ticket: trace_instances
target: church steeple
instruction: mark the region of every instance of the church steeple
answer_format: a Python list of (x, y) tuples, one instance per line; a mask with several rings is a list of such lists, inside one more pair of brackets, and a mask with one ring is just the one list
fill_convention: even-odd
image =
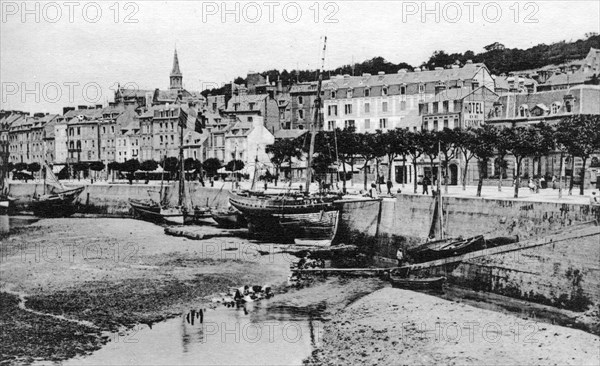
[(170, 89), (173, 90), (179, 90), (183, 89), (182, 82), (182, 74), (180, 70), (177, 52), (175, 48), (173, 63), (173, 67), (170, 76)]

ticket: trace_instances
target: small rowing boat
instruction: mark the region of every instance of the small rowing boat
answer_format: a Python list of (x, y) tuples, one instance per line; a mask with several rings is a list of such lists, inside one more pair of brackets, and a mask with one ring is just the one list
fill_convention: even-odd
[(444, 282), (446, 281), (446, 277), (419, 278), (405, 278), (399, 277), (395, 275), (390, 274), (389, 280), (392, 285), (392, 287), (397, 288), (413, 290), (432, 290), (441, 291), (443, 287)]

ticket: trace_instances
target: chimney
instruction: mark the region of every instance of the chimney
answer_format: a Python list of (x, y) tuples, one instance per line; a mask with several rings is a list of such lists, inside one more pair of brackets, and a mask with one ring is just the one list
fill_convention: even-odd
[(77, 108), (77, 109), (82, 110), (88, 109), (86, 105), (79, 105)]
[(102, 109), (103, 107), (103, 105), (101, 104), (96, 104), (96, 109)]
[(380, 71), (379, 70), (378, 75), (385, 75), (385, 72), (384, 71)]

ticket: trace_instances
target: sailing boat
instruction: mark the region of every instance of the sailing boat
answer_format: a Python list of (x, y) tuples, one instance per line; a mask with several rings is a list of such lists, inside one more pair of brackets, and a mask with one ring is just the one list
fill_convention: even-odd
[[(414, 248), (409, 251), (409, 254), (414, 261), (418, 263), (445, 258), (476, 250), (481, 249), (485, 246), (485, 241), (483, 235), (480, 235), (464, 239), (460, 237), (458, 238), (446, 237), (444, 222), (444, 218), (443, 201), (441, 187), (441, 156), (439, 151), (438, 153), (438, 172), (436, 190), (436, 198), (432, 222), (429, 234), (429, 238), (434, 239)], [(440, 149), (438, 142), (438, 150)]]
[(129, 203), (132, 208), (134, 216), (154, 221), (164, 221), (175, 224), (187, 224), (192, 222), (194, 218), (193, 212), (190, 216), (186, 200), (185, 183), (184, 156), (184, 130), (187, 125), (187, 114), (180, 106), (179, 111), (179, 118), (178, 125), (180, 129), (179, 164), (179, 192), (178, 205), (173, 207), (169, 205), (168, 198), (164, 193), (161, 179), (160, 201), (129, 199)]
[(230, 192), (229, 200), (231, 205), (241, 212), (247, 220), (249, 230), (252, 235), (287, 241), (292, 239), (297, 242), (307, 240), (314, 244), (323, 245), (330, 245), (336, 234), (339, 216), (339, 195), (315, 194), (310, 194), (309, 188), (311, 181), (311, 162), (314, 151), (316, 129), (320, 126), (321, 110), (321, 93), (326, 45), (327, 38), (325, 36), (321, 67), (318, 74), (318, 82), (313, 123), (309, 125), (310, 147), (308, 156), (305, 189), (303, 193), (289, 193), (281, 195), (268, 194), (254, 191)]
[[(31, 203), (31, 208), (36, 216), (45, 217), (66, 217), (72, 215), (76, 208), (74, 203), (85, 187), (80, 187), (69, 189), (62, 184), (54, 174), (48, 164), (44, 163), (45, 172), (44, 183), (44, 194), (40, 195), (35, 194)], [(47, 185), (52, 187), (47, 194), (46, 189)]]

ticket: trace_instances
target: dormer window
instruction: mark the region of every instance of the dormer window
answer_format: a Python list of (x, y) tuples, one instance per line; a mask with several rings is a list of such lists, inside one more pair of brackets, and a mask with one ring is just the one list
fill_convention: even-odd
[(303, 103), (303, 96), (298, 96), (298, 104), (302, 105)]
[(422, 94), (423, 93), (425, 92), (425, 85), (422, 83), (420, 83), (418, 87), (418, 92)]
[(365, 97), (369, 97), (370, 95), (370, 90), (369, 88), (365, 88), (365, 89), (364, 93)]
[(387, 96), (388, 94), (388, 88), (389, 87), (385, 86), (383, 87), (382, 88), (382, 96)]
[(336, 98), (336, 91), (331, 91), (331, 98), (334, 99)]
[(406, 85), (405, 87), (404, 85), (400, 87), (400, 93), (401, 95), (405, 95), (406, 93)]
[(561, 106), (561, 103), (559, 102), (553, 102), (551, 106), (551, 114), (558, 114), (560, 110)]
[(522, 117), (529, 117), (529, 109), (528, 105), (524, 104), (519, 107), (519, 116)]
[(250, 103), (249, 104), (249, 108), (250, 110), (254, 110), (255, 105), (256, 104), (252, 102)]
[(565, 109), (567, 113), (571, 113), (573, 108), (573, 104), (575, 99), (572, 94), (567, 94), (563, 97), (564, 101)]

